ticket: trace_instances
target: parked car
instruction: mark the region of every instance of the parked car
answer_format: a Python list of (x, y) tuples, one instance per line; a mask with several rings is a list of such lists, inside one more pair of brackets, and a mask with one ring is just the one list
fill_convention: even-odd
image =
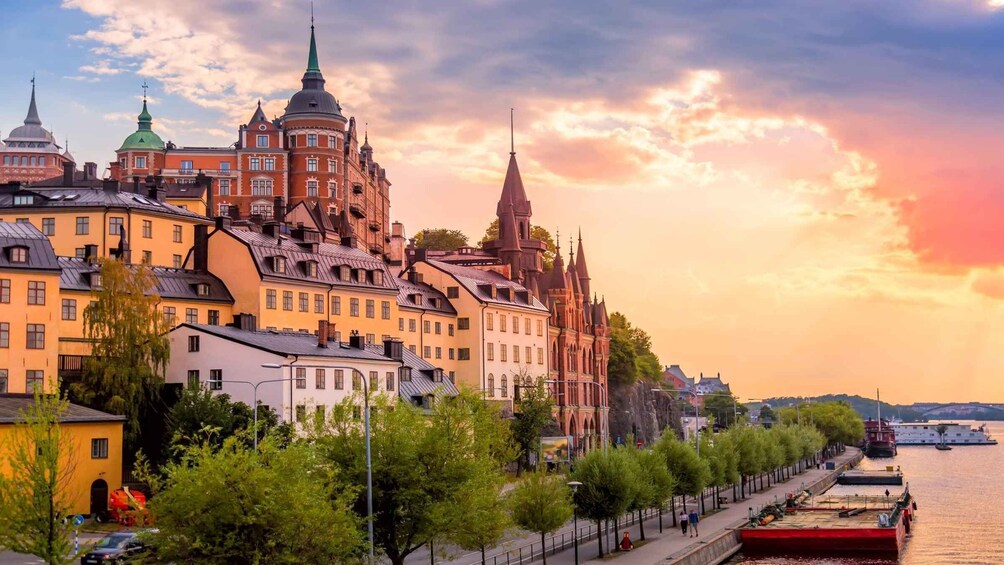
[(148, 552), (149, 548), (144, 542), (138, 531), (122, 531), (110, 534), (99, 540), (92, 549), (83, 555), (80, 560), (81, 565), (114, 564), (121, 564), (136, 560), (143, 554)]

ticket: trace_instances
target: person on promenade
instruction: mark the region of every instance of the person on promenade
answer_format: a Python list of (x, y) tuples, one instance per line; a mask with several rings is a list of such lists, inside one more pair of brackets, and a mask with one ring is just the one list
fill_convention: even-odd
[(681, 510), (681, 512), (679, 516), (679, 520), (683, 536), (687, 536), (688, 528), (689, 519), (688, 514), (684, 511)]
[(624, 530), (624, 535), (620, 543), (620, 549), (623, 551), (630, 551), (634, 549), (634, 546), (629, 536), (629, 532)]
[(699, 537), (698, 526), (699, 517), (696, 510), (692, 510), (689, 515), (689, 525), (692, 532), (692, 537)]

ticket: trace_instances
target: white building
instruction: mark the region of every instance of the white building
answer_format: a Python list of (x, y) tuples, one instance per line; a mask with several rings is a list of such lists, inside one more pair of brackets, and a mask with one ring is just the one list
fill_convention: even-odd
[(457, 383), (482, 391), (486, 398), (502, 399), (511, 402), (518, 377), (529, 377), (534, 381), (548, 376), (548, 328), (549, 310), (524, 287), (497, 272), (431, 260), (419, 260), (410, 268), (420, 276), (417, 280), (433, 287), (447, 297), (457, 312), (457, 332), (458, 362), (456, 366)]
[(205, 387), (216, 393), (229, 395), (233, 399), (253, 406), (257, 384), (257, 402), (274, 410), (282, 421), (299, 421), (312, 411), (324, 412), (355, 394), (361, 400), (365, 382), (373, 394), (394, 395), (416, 405), (429, 407), (432, 397), (457, 394), (457, 388), (437, 369), (403, 347), (400, 341), (387, 339), (383, 344), (366, 345), (362, 336), (351, 336), (349, 344), (333, 341), (325, 321), (320, 321), (318, 333), (262, 331), (255, 328), (253, 315), (239, 315), (236, 326), (181, 324), (170, 332), (171, 358), (165, 382), (190, 387)]

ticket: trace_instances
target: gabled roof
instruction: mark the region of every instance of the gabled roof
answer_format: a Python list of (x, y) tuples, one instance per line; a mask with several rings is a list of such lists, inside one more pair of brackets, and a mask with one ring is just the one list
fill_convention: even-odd
[[(147, 266), (157, 281), (157, 293), (162, 298), (181, 300), (220, 302), (233, 304), (234, 300), (223, 282), (212, 274), (188, 270), (156, 266)], [(74, 257), (58, 257), (58, 263), (61, 269), (60, 278), (60, 290), (90, 291), (92, 288), (90, 282), (90, 273), (100, 272), (99, 265)], [(201, 284), (208, 285), (208, 294), (200, 295), (197, 288)]]
[[(448, 315), (457, 315), (456, 311), (445, 295), (440, 292), (429, 285), (422, 283), (413, 283), (406, 279), (402, 278), (397, 278), (396, 283), (399, 291), (397, 302), (399, 306), (405, 308), (418, 309)], [(420, 295), (422, 304), (416, 304), (412, 299), (412, 295)], [(433, 299), (437, 299), (439, 306), (434, 306)]]
[[(482, 303), (504, 305), (547, 312), (547, 308), (538, 300), (523, 286), (494, 271), (485, 271), (470, 267), (452, 264), (434, 260), (425, 260), (426, 263), (450, 275), (456, 280), (471, 294)], [(510, 299), (506, 299), (500, 292), (493, 298), (483, 290), (482, 285), (493, 285), (498, 288), (510, 288)], [(528, 301), (520, 301), (516, 295), (517, 291), (526, 292)]]
[[(37, 271), (43, 270), (58, 271), (59, 267), (57, 260), (49, 239), (30, 223), (13, 223), (0, 221), (0, 269), (21, 269)], [(22, 246), (28, 249), (27, 263), (10, 263), (7, 247)]]
[[(24, 421), (24, 412), (35, 402), (32, 394), (1, 394), (0, 399), (0, 424), (14, 424)], [(69, 404), (60, 419), (61, 423), (115, 422), (125, 422), (125, 416), (110, 414), (75, 404)]]
[[(91, 207), (106, 207), (124, 209), (141, 210), (163, 215), (173, 216), (210, 225), (212, 222), (209, 218), (170, 204), (146, 197), (145, 195), (115, 190), (105, 190), (88, 186), (82, 187), (67, 187), (51, 188), (37, 187), (23, 188), (16, 193), (20, 195), (31, 194), (36, 196), (32, 205), (17, 206), (18, 209), (75, 209)], [(14, 208), (14, 192), (0, 192), (0, 210), (7, 211)]]

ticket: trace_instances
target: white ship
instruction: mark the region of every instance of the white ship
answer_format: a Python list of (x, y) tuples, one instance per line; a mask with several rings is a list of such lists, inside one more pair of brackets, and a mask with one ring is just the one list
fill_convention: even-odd
[[(962, 424), (950, 422), (942, 423), (898, 423), (892, 425), (898, 445), (936, 445), (942, 443), (946, 445), (997, 445), (997, 440), (992, 438), (985, 424), (975, 428), (967, 424)], [(944, 426), (944, 436), (940, 435), (938, 430), (939, 426)]]

